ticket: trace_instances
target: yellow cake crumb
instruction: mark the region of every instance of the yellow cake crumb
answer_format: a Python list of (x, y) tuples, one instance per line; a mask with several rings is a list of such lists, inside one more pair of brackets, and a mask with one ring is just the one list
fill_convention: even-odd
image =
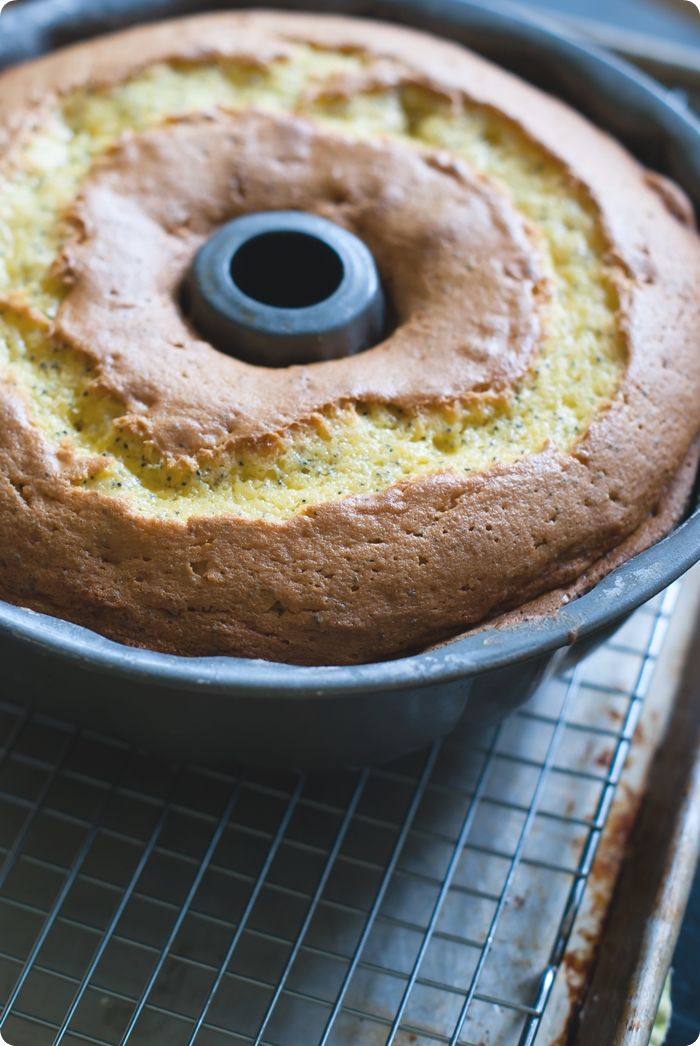
[[(568, 177), (560, 164), (503, 117), (466, 99), (457, 106), (418, 86), (367, 90), (344, 102), (317, 89), (328, 78), (366, 68), (367, 57), (297, 45), (292, 55), (264, 67), (231, 59), (194, 64), (156, 64), (116, 87), (92, 92), (81, 90), (62, 99), (48, 118), (28, 136), (19, 155), (0, 175), (0, 296), (7, 303), (0, 312), (0, 366), (25, 394), (33, 419), (53, 444), (67, 443), (91, 465), (82, 482), (85, 488), (124, 498), (138, 514), (179, 519), (224, 514), (283, 521), (315, 504), (383, 490), (402, 480), (440, 471), (477, 473), (524, 458), (550, 445), (571, 449), (615, 395), (627, 362), (626, 347), (616, 323), (617, 295), (597, 212), (584, 190)], [(94, 388), (94, 370), (74, 351), (52, 341), (46, 326), (25, 312), (28, 305), (49, 321), (56, 315), (65, 291), (52, 268), (68, 232), (62, 217), (99, 156), (124, 135), (154, 127), (174, 117), (215, 107), (253, 107), (305, 113), (341, 134), (363, 137), (387, 135), (420, 149), (450, 150), (505, 192), (537, 232), (537, 244), (554, 293), (544, 307), (545, 338), (530, 370), (509, 398), (412, 412), (361, 402), (330, 412), (325, 426), (294, 429), (275, 450), (227, 454), (215, 463), (183, 462), (174, 469), (117, 424), (124, 405)]]

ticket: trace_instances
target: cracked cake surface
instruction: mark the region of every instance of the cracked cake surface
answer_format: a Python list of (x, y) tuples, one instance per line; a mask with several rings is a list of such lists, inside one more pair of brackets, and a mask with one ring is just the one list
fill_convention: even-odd
[[(101, 38), (6, 72), (0, 99), (0, 598), (88, 626), (124, 643), (191, 655), (228, 654), (310, 664), (360, 663), (414, 652), (480, 625), (552, 609), (667, 532), (684, 512), (695, 474), (700, 413), (700, 242), (684, 195), (569, 108), (463, 49), (414, 31), (345, 18), (247, 12), (189, 18)], [(373, 251), (392, 310), (392, 327), (383, 342), (354, 357), (287, 368), (266, 369), (220, 353), (196, 334), (182, 308), (181, 283), (199, 247), (224, 223), (243, 214), (273, 209), (309, 210), (354, 231)]]

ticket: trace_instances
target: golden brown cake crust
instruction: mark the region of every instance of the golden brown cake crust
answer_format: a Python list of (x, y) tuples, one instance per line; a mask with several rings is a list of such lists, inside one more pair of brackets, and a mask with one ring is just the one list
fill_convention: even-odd
[[(521, 218), (504, 197), (462, 167), (390, 142), (344, 141), (303, 119), (249, 111), (232, 118), (229, 114), (197, 115), (126, 141), (96, 167), (73, 214), (80, 231), (65, 252), (64, 271), (73, 286), (58, 315), (57, 333), (71, 345), (78, 346), (99, 365), (102, 387), (133, 410), (123, 421), (172, 458), (206, 449), (221, 451), (244, 440), (261, 440), (332, 406), (358, 400), (390, 403), (406, 410), (439, 400), (463, 398), (477, 389), (507, 390), (527, 369), (539, 339), (538, 300), (546, 294), (545, 280)], [(246, 213), (278, 209), (313, 211), (352, 230), (369, 246), (388, 285), (397, 328), (384, 342), (356, 357), (280, 369), (257, 367), (220, 352), (198, 338), (181, 311), (179, 289), (198, 247), (226, 221)], [(149, 406), (147, 419), (138, 409), (143, 402)]]
[[(374, 493), (313, 506), (282, 523), (220, 515), (183, 522), (138, 516), (125, 501), (73, 486), (68, 463), (40, 435), (11, 384), (0, 387), (0, 594), (11, 601), (77, 621), (127, 643), (187, 654), (226, 653), (311, 664), (371, 661), (422, 648), (514, 605), (596, 575), (596, 564), (618, 547), (636, 550), (658, 538), (672, 522), (662, 508), (671, 502), (680, 514), (691, 483), (687, 451), (700, 429), (700, 244), (679, 196), (648, 176), (624, 150), (569, 109), (457, 47), (402, 29), (344, 19), (255, 13), (197, 18), (138, 30), (63, 52), (6, 74), (1, 80), (0, 115), (8, 149), (52, 96), (89, 83), (117, 82), (153, 61), (237, 52), (261, 61), (297, 40), (382, 54), (387, 80), (413, 69), (418, 77), (503, 112), (564, 165), (575, 185), (584, 186), (601, 213), (610, 252), (618, 264), (619, 319), (630, 355), (626, 373), (609, 409), (601, 413), (570, 453), (553, 448), (478, 475), (440, 474), (423, 476)], [(487, 295), (487, 308), (512, 320), (493, 360), (475, 358), (456, 393), (499, 381), (511, 382), (528, 365), (539, 331), (539, 311), (526, 308), (546, 291), (518, 219), (463, 171), (450, 173), (417, 158), (396, 177), (412, 190), (440, 181), (472, 222), (477, 199), (503, 252), (518, 262), (521, 280)], [(325, 376), (313, 379), (300, 395), (250, 393), (249, 407), (223, 419), (205, 392), (189, 420), (168, 401), (148, 419), (156, 442), (166, 451), (208, 433), (217, 447), (228, 438), (256, 437), (329, 401)], [(102, 321), (92, 313), (104, 288), (98, 263), (109, 258), (110, 230), (100, 220), (85, 241), (70, 246), (65, 266), (77, 281), (57, 320), (66, 338), (97, 354), (107, 342), (92, 340)], [(382, 397), (388, 386), (408, 403), (420, 388), (415, 374), (375, 374), (372, 353), (336, 366), (341, 393)], [(273, 149), (280, 135), (269, 136), (273, 118), (250, 115), (223, 132), (215, 117), (182, 121), (174, 131), (185, 141), (204, 133), (259, 134), (263, 148)], [(105, 216), (99, 194), (123, 190), (127, 178), (117, 150), (93, 175), (79, 206), (81, 218)], [(322, 166), (324, 134), (301, 122), (291, 125), (292, 147), (306, 149), (308, 192)], [(129, 385), (135, 372), (125, 359), (104, 374), (121, 396), (138, 401), (141, 381), (155, 387), (146, 370)], [(165, 298), (208, 227), (206, 223), (183, 241), (182, 254), (167, 254)], [(156, 165), (170, 146), (155, 130), (149, 139)], [(401, 149), (382, 143), (387, 163), (400, 163)], [(456, 389), (438, 386), (430, 394), (449, 399)], [(148, 149), (147, 135), (121, 148)], [(408, 353), (419, 350), (418, 337), (409, 340)], [(168, 389), (181, 407), (184, 394)]]

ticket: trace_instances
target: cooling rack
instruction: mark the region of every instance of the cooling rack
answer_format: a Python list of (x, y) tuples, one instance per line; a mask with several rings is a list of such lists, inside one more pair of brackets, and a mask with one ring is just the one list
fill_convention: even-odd
[[(574, 668), (565, 662), (524, 708), (476, 736), (466, 726), (429, 750), (387, 767), (324, 777), (168, 765), (116, 741), (16, 707), (0, 686), (0, 962), (0, 1032), (12, 1046), (186, 1046), (362, 1046), (456, 1044), (460, 1046), (547, 1046), (564, 1040), (580, 986), (587, 980), (605, 903), (591, 921), (592, 894), (608, 901), (640, 795), (620, 783), (679, 590), (677, 585), (637, 613), (611, 641)], [(622, 38), (604, 41), (682, 85), (691, 94), (697, 83), (677, 54), (638, 53)], [(635, 737), (633, 755), (649, 761), (660, 732)]]
[(464, 728), (429, 750), (386, 767), (321, 777), (168, 765), (116, 741), (4, 704), (0, 705), (0, 997), (5, 1003), (0, 1029), (11, 1046), (94, 1044), (230, 1046), (236, 1042), (272, 1046), (373, 1046), (377, 1044), (528, 1044), (534, 1042), (580, 904), (676, 597), (676, 586), (635, 615), (614, 639), (573, 669), (564, 665), (523, 709), (477, 736)]

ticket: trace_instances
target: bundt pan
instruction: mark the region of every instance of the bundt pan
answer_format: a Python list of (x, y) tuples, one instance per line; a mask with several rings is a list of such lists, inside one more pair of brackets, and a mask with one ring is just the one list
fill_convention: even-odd
[[(528, 624), (483, 631), (435, 650), (402, 659), (350, 667), (309, 668), (227, 657), (186, 658), (127, 648), (77, 626), (0, 602), (0, 653), (3, 659), (4, 695), (90, 728), (117, 734), (159, 753), (209, 762), (228, 760), (272, 766), (312, 767), (383, 761), (423, 746), (450, 731), (463, 716), (476, 726), (502, 715), (526, 700), (544, 678), (557, 652), (568, 646), (572, 658), (580, 657), (619, 626), (628, 615), (700, 560), (700, 507), (673, 533), (611, 574), (591, 591), (557, 612)], [(496, 11), (473, 0), (303, 0), (302, 4), (277, 0), (271, 7), (313, 9), (404, 23), (458, 41), (565, 99), (622, 140), (644, 163), (676, 179), (700, 208), (700, 124), (656, 83), (621, 61), (564, 39), (528, 21), (505, 4)], [(0, 66), (27, 59), (68, 43), (144, 21), (201, 12), (201, 0), (25, 0), (8, 8), (0, 20)], [(237, 8), (252, 4), (209, 0), (205, 8)]]

